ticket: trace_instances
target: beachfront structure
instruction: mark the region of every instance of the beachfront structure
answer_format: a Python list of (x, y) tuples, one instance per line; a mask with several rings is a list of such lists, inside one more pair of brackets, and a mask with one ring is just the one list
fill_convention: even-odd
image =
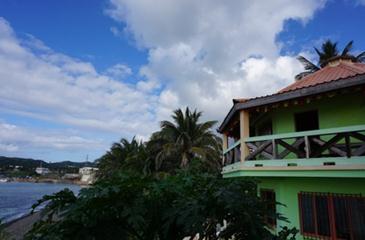
[(322, 69), (295, 82), (275, 94), (248, 99), (233, 99), (233, 106), (217, 131), (223, 135), (223, 155), (224, 167), (222, 172), (224, 177), (255, 177), (258, 181), (258, 194), (269, 201), (277, 201), (284, 205), (271, 204), (269, 207), (272, 212), (283, 214), (289, 222), (278, 220), (269, 215), (265, 218), (272, 231), (280, 231), (282, 226), (296, 227), (300, 232), (299, 240), (304, 239), (365, 239), (365, 64), (355, 63), (345, 59), (336, 59)]
[(79, 173), (81, 177), (81, 180), (79, 180), (83, 183), (89, 184), (93, 184), (95, 182), (96, 178), (96, 174), (98, 170), (98, 168), (88, 167), (84, 167), (79, 169)]
[(71, 181), (79, 180), (80, 178), (80, 174), (76, 173), (68, 173), (64, 174), (62, 178), (66, 180), (73, 180)]
[(36, 173), (40, 175), (46, 175), (50, 173), (50, 170), (47, 168), (41, 167), (37, 167), (35, 170)]

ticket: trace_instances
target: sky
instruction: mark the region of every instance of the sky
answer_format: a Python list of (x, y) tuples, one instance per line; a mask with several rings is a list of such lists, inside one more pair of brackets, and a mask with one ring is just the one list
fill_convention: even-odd
[(319, 47), (323, 41), (330, 39), (338, 42), (341, 49), (349, 40), (354, 40), (354, 53), (365, 49), (365, 35), (361, 32), (365, 14), (365, 0), (274, 0), (270, 1), (238, 0), (225, 1), (219, 0), (77, 0), (50, 1), (38, 0), (1, 0), (0, 8), (0, 155), (35, 158), (52, 162), (68, 160), (74, 161), (95, 160), (107, 151), (112, 143), (122, 138), (148, 140), (150, 134), (158, 129), (160, 120), (170, 119), (173, 109), (189, 107), (203, 112), (203, 120), (222, 120), (232, 105), (232, 98), (259, 96), (274, 93), (294, 81), (294, 76), (304, 69), (295, 58), (301, 54), (317, 62), (313, 47)]

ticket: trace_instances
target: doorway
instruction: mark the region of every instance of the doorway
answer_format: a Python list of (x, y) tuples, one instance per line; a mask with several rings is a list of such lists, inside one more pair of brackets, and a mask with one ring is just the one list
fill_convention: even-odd
[(295, 129), (297, 132), (301, 131), (318, 130), (319, 128), (319, 124), (318, 111), (316, 110), (310, 110), (312, 111), (300, 112), (302, 113), (297, 113), (294, 115), (295, 119)]

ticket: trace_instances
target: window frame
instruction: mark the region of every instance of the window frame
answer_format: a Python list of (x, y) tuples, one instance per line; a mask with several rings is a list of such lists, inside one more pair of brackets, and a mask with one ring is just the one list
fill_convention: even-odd
[[(272, 219), (273, 221), (273, 223), (270, 223), (270, 220), (269, 220), (271, 217), (266, 214), (264, 216), (264, 223), (269, 227), (273, 229), (275, 229), (277, 226), (277, 222), (276, 213), (277, 215), (276, 202), (276, 193), (274, 189), (262, 188), (260, 188), (260, 195), (261, 199), (265, 200), (267, 203), (268, 199), (263, 197), (263, 193), (269, 193), (274, 194), (274, 199), (273, 206), (274, 210), (273, 214), (276, 216)], [(269, 210), (268, 208), (267, 210)]]
[(293, 116), (294, 116), (294, 124), (295, 132), (305, 131), (309, 131), (307, 130), (298, 130), (298, 123), (299, 115), (302, 115), (310, 113), (315, 113), (316, 117), (316, 120), (317, 128), (310, 130), (316, 130), (320, 129), (320, 123), (319, 114), (319, 110), (317, 109), (312, 109), (310, 110), (303, 111), (297, 112), (295, 112)]
[[(298, 193), (298, 204), (299, 214), (300, 232), (304, 237), (308, 237), (312, 239), (337, 240), (343, 240), (343, 238), (337, 237), (336, 224), (336, 217), (335, 219), (336, 214), (334, 204), (334, 198), (339, 198), (347, 202), (347, 201), (357, 199), (365, 202), (365, 198), (360, 194), (344, 194), (330, 193), (308, 192), (302, 192), (304, 191)], [(325, 196), (329, 205), (327, 205), (328, 211), (329, 227), (330, 235), (328, 236), (318, 234), (317, 212), (316, 199), (317, 196)], [(314, 224), (314, 233), (310, 232), (304, 232), (304, 225), (302, 200), (302, 196), (312, 196), (313, 212), (312, 212)], [(351, 218), (351, 209), (348, 214), (349, 225), (349, 229), (350, 239), (353, 239), (353, 234), (352, 230), (353, 228)], [(348, 205), (345, 206), (349, 207)]]

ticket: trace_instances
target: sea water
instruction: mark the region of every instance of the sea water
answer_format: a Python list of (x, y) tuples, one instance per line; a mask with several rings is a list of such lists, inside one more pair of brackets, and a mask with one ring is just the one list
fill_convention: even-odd
[(0, 183), (0, 218), (3, 223), (11, 221), (21, 217), (30, 213), (31, 209), (31, 206), (44, 196), (50, 194), (55, 193), (65, 188), (69, 188), (71, 190), (76, 194), (80, 191), (80, 186), (76, 185), (66, 184), (40, 183), (9, 182), (4, 183)]

